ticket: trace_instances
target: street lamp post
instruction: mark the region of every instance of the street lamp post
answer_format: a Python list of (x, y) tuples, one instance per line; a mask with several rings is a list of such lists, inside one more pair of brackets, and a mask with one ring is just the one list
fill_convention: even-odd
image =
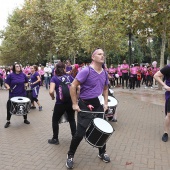
[(131, 65), (132, 51), (132, 34), (130, 30), (129, 35), (129, 65)]

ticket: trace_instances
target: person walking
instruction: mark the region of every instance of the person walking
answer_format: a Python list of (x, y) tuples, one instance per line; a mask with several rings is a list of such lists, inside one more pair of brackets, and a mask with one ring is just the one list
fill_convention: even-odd
[(31, 65), (31, 70), (30, 81), (32, 93), (32, 99), (31, 104), (32, 102), (32, 107), (30, 108), (34, 109), (36, 108), (35, 105), (34, 101), (35, 102), (38, 104), (39, 110), (40, 111), (42, 111), (42, 107), (38, 99), (39, 90), (40, 86), (40, 82), (41, 82), (40, 76), (38, 72), (38, 66), (34, 65), (32, 67)]
[[(56, 93), (56, 101), (53, 112), (52, 121), (53, 136), (51, 140), (50, 138), (48, 141), (49, 144), (54, 144), (58, 145), (59, 143), (58, 135), (59, 133), (59, 121), (61, 117), (65, 112), (67, 113), (68, 121), (69, 122), (72, 136), (76, 133), (76, 127), (75, 116), (75, 112), (72, 107), (72, 104), (71, 97), (69, 97), (66, 100), (66, 95), (64, 96), (65, 95), (60, 93), (62, 93), (62, 89), (61, 82), (68, 84), (72, 83), (73, 79), (74, 78), (70, 75), (67, 75), (66, 72), (65, 68), (65, 64), (61, 62), (60, 62), (56, 65), (55, 72), (55, 76), (52, 77), (50, 84), (50, 89), (49, 93), (53, 101), (55, 99), (54, 94), (55, 91)], [(65, 89), (65, 93), (67, 90), (68, 92), (69, 93), (69, 89)], [(69, 95), (69, 94), (67, 94), (68, 97)]]

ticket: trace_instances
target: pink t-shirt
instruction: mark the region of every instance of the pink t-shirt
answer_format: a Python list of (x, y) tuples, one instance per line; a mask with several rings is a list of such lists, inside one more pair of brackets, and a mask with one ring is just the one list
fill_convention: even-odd
[[(124, 70), (124, 69), (129, 69), (129, 65), (127, 64), (123, 64), (122, 63), (121, 68), (122, 73), (128, 73), (128, 70)], [(123, 70), (122, 70), (122, 69), (123, 69)]]
[(137, 67), (134, 67), (130, 68), (130, 73), (133, 74), (137, 74)]
[(109, 68), (108, 71), (109, 75), (113, 77), (116, 72), (116, 68)]
[(117, 69), (117, 74), (120, 76), (122, 76), (121, 67), (122, 66), (118, 66)]
[(158, 71), (159, 71), (159, 68), (155, 67), (152, 69), (153, 75)]
[(30, 67), (26, 67), (24, 70), (24, 72), (27, 76), (30, 72), (31, 74), (31, 70)]
[(41, 69), (37, 72), (41, 75), (44, 75), (45, 71), (44, 73), (44, 70)]

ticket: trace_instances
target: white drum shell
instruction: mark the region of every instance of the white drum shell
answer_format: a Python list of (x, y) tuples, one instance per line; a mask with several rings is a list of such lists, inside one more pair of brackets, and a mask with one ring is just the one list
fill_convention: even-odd
[(22, 116), (27, 114), (28, 113), (29, 113), (31, 105), (31, 103), (30, 99), (26, 97), (22, 97), (18, 96), (19, 97), (13, 97), (10, 99), (11, 103), (10, 109), (10, 113), (18, 116)]

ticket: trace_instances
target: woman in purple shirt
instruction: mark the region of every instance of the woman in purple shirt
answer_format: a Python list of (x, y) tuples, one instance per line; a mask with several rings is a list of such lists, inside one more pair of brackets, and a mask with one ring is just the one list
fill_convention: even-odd
[(40, 84), (41, 81), (40, 76), (38, 72), (38, 66), (34, 65), (30, 67), (31, 69), (31, 77), (30, 75), (31, 83), (32, 95), (32, 99), (31, 104), (32, 102), (32, 107), (30, 108), (34, 109), (36, 108), (34, 103), (35, 101), (38, 105), (39, 109), (39, 111), (42, 111), (42, 107), (39, 102), (38, 97), (39, 92)]
[[(13, 97), (19, 97), (17, 96), (26, 97), (26, 93), (25, 86), (27, 86), (28, 80), (25, 74), (22, 72), (21, 65), (20, 65), (16, 63), (15, 63), (12, 70), (13, 72), (8, 75), (6, 80), (5, 82), (5, 86), (8, 91), (9, 89), (9, 100), (7, 102), (7, 122), (4, 127), (4, 128), (8, 128), (10, 124), (10, 120), (11, 116), (10, 111), (11, 103), (10, 99)], [(27, 115), (22, 116), (24, 117), (24, 123), (26, 124), (30, 124), (30, 123), (27, 119)]]
[[(73, 82), (70, 88), (70, 92), (73, 104), (72, 106), (74, 110), (78, 112), (77, 119), (77, 129), (76, 133), (72, 139), (68, 153), (67, 158), (66, 165), (69, 169), (73, 168), (73, 163), (74, 165), (73, 159), (77, 148), (84, 136), (87, 128), (89, 124), (94, 118), (94, 116), (90, 113), (81, 112), (81, 110), (99, 112), (103, 112), (107, 110), (108, 106), (108, 75), (104, 69), (102, 67), (105, 57), (104, 58), (104, 53), (102, 49), (96, 49), (93, 53), (91, 59), (92, 57), (92, 64), (88, 67), (86, 67), (78, 73)], [(99, 153), (98, 157), (105, 162), (110, 162), (110, 158), (109, 157), (106, 153), (106, 144), (101, 148), (99, 148)], [(102, 93), (104, 97), (104, 104), (103, 106), (100, 104), (99, 97)], [(77, 99), (77, 89), (80, 85), (80, 89), (79, 102)], [(103, 114), (95, 114), (96, 117), (103, 117)]]
[[(58, 137), (59, 129), (59, 121), (62, 115), (66, 112), (68, 117), (69, 125), (70, 123), (71, 133), (73, 137), (76, 131), (75, 112), (72, 107), (72, 102), (69, 94), (69, 97), (65, 101), (61, 99), (61, 97), (62, 95), (60, 90), (61, 86), (61, 82), (66, 82), (64, 83), (68, 84), (72, 83), (73, 79), (74, 78), (70, 75), (67, 75), (65, 71), (65, 64), (61, 62), (60, 62), (56, 65), (55, 72), (55, 76), (52, 77), (50, 84), (50, 89), (49, 93), (53, 101), (55, 99), (54, 94), (55, 91), (56, 93), (56, 102), (54, 108), (52, 120), (53, 135), (52, 139), (49, 139), (48, 142), (50, 144), (54, 144), (58, 145), (59, 143)], [(68, 95), (69, 93), (69, 89), (65, 89), (68, 90)]]

